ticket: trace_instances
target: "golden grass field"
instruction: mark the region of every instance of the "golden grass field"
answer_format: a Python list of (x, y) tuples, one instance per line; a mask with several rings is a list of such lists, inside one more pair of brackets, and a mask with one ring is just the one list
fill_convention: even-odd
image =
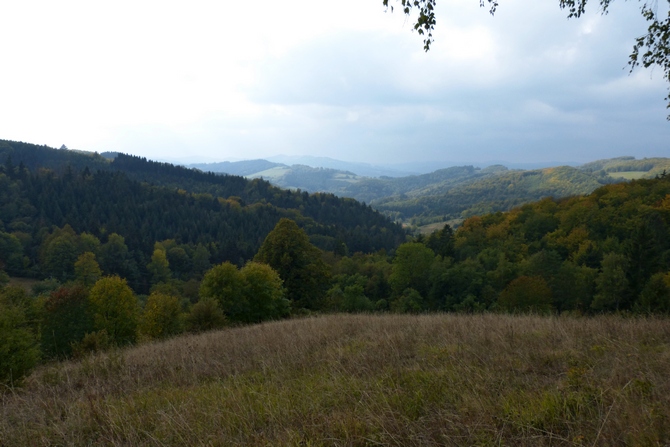
[(185, 445), (316, 446), (661, 446), (670, 444), (670, 320), (662, 318), (637, 319), (612, 316), (594, 318), (441, 314), (437, 315), (334, 315), (274, 322), (178, 338), (100, 354), (82, 360), (45, 365), (34, 372), (21, 387), (1, 393), (0, 446), (74, 445), (145, 446)]

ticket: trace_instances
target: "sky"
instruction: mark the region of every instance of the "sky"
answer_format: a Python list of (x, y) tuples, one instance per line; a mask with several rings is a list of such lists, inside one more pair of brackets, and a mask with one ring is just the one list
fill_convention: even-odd
[(613, 1), (608, 15), (599, 14), (597, 2), (588, 5), (585, 17), (568, 20), (556, 0), (502, 0), (494, 18), (475, 0), (437, 0), (435, 40), (429, 53), (423, 51), (423, 37), (412, 31), (412, 18), (383, 9), (382, 0), (258, 0), (251, 2), (192, 0), (188, 2), (142, 0), (105, 2), (37, 0), (2, 2), (0, 10), (0, 138), (97, 152), (118, 151), (157, 159), (187, 162), (253, 159), (280, 155), (307, 155), (378, 164), (420, 162), (482, 163), (487, 161), (576, 163), (625, 155), (640, 157), (670, 156), (670, 124), (664, 98), (668, 93), (661, 69), (637, 69), (630, 75), (627, 63), (635, 38), (647, 30), (637, 2)]

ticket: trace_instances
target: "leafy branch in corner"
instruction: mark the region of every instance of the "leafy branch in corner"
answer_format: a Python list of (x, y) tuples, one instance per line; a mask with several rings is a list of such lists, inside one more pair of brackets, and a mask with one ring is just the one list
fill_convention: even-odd
[[(641, 14), (649, 24), (646, 34), (636, 38), (628, 63), (631, 72), (636, 67), (641, 65), (646, 68), (656, 65), (662, 67), (666, 80), (670, 85), (670, 9), (666, 20), (659, 19), (657, 11), (657, 0), (651, 0), (651, 2), (642, 1)], [(404, 14), (408, 16), (412, 14), (414, 10), (418, 10), (418, 16), (412, 28), (424, 37), (424, 50), (428, 52), (433, 41), (433, 33), (436, 23), (435, 9), (437, 0), (395, 0), (400, 2)], [(559, 0), (559, 7), (568, 11), (568, 18), (579, 18), (585, 13), (588, 0)], [(480, 6), (484, 7), (488, 5), (490, 14), (494, 15), (498, 6), (498, 0), (480, 0)], [(599, 0), (600, 11), (604, 16), (608, 13), (611, 0)], [(666, 107), (670, 109), (670, 90), (665, 99), (669, 103)], [(388, 9), (390, 0), (383, 0), (383, 5)], [(394, 9), (391, 4), (390, 9)]]

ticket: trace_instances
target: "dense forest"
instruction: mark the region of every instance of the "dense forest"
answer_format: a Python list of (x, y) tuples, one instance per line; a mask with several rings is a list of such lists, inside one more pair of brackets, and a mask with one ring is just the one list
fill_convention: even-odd
[(77, 234), (86, 233), (106, 244), (111, 234), (121, 236), (129, 250), (122, 261), (126, 263), (126, 276), (143, 291), (139, 284), (146, 275), (144, 267), (156, 241), (173, 239), (191, 254), (199, 246), (206, 247), (214, 263), (226, 261), (242, 264), (257, 252), (264, 238), (282, 217), (289, 217), (299, 223), (315, 245), (324, 250), (373, 252), (382, 249), (391, 250), (405, 240), (405, 233), (400, 226), (355, 200), (338, 198), (331, 194), (313, 194), (279, 189), (262, 180), (247, 180), (242, 177), (217, 175), (120, 154), (111, 161), (96, 154), (82, 154), (21, 143), (3, 142), (0, 146), (0, 156), (5, 158), (0, 171), (0, 230), (11, 233), (21, 241), (26, 259), (20, 267), (10, 265), (11, 273), (39, 277), (56, 273), (40, 263), (40, 252), (44, 253), (44, 236), (66, 225)]
[[(447, 225), (430, 235), (409, 240), (401, 228), (359, 202), (328, 195), (278, 190), (264, 181), (209, 174), (119, 154), (113, 162), (89, 154), (96, 172), (73, 153), (29, 146), (52, 157), (46, 167), (17, 145), (0, 168), (0, 345), (5, 361), (0, 367), (0, 381), (14, 381), (43, 358), (63, 358), (110, 346), (214, 328), (314, 312), (517, 312), (591, 314), (607, 312), (652, 314), (670, 313), (670, 176), (605, 185), (591, 194), (560, 199), (546, 198), (514, 209), (469, 217), (455, 231)], [(7, 285), (11, 277), (33, 277), (32, 289)], [(66, 163), (57, 164), (59, 154), (66, 154)]]

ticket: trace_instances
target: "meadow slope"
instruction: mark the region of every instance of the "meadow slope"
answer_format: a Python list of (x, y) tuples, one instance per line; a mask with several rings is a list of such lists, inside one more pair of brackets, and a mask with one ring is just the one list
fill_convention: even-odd
[(0, 394), (0, 446), (68, 445), (312, 445), (399, 445), (504, 445), (527, 446), (668, 445), (670, 437), (670, 320), (666, 318), (624, 318), (610, 315), (595, 318), (440, 314), (432, 315), (335, 315), (267, 323), (184, 337), (101, 354), (77, 361), (40, 366), (21, 387)]

